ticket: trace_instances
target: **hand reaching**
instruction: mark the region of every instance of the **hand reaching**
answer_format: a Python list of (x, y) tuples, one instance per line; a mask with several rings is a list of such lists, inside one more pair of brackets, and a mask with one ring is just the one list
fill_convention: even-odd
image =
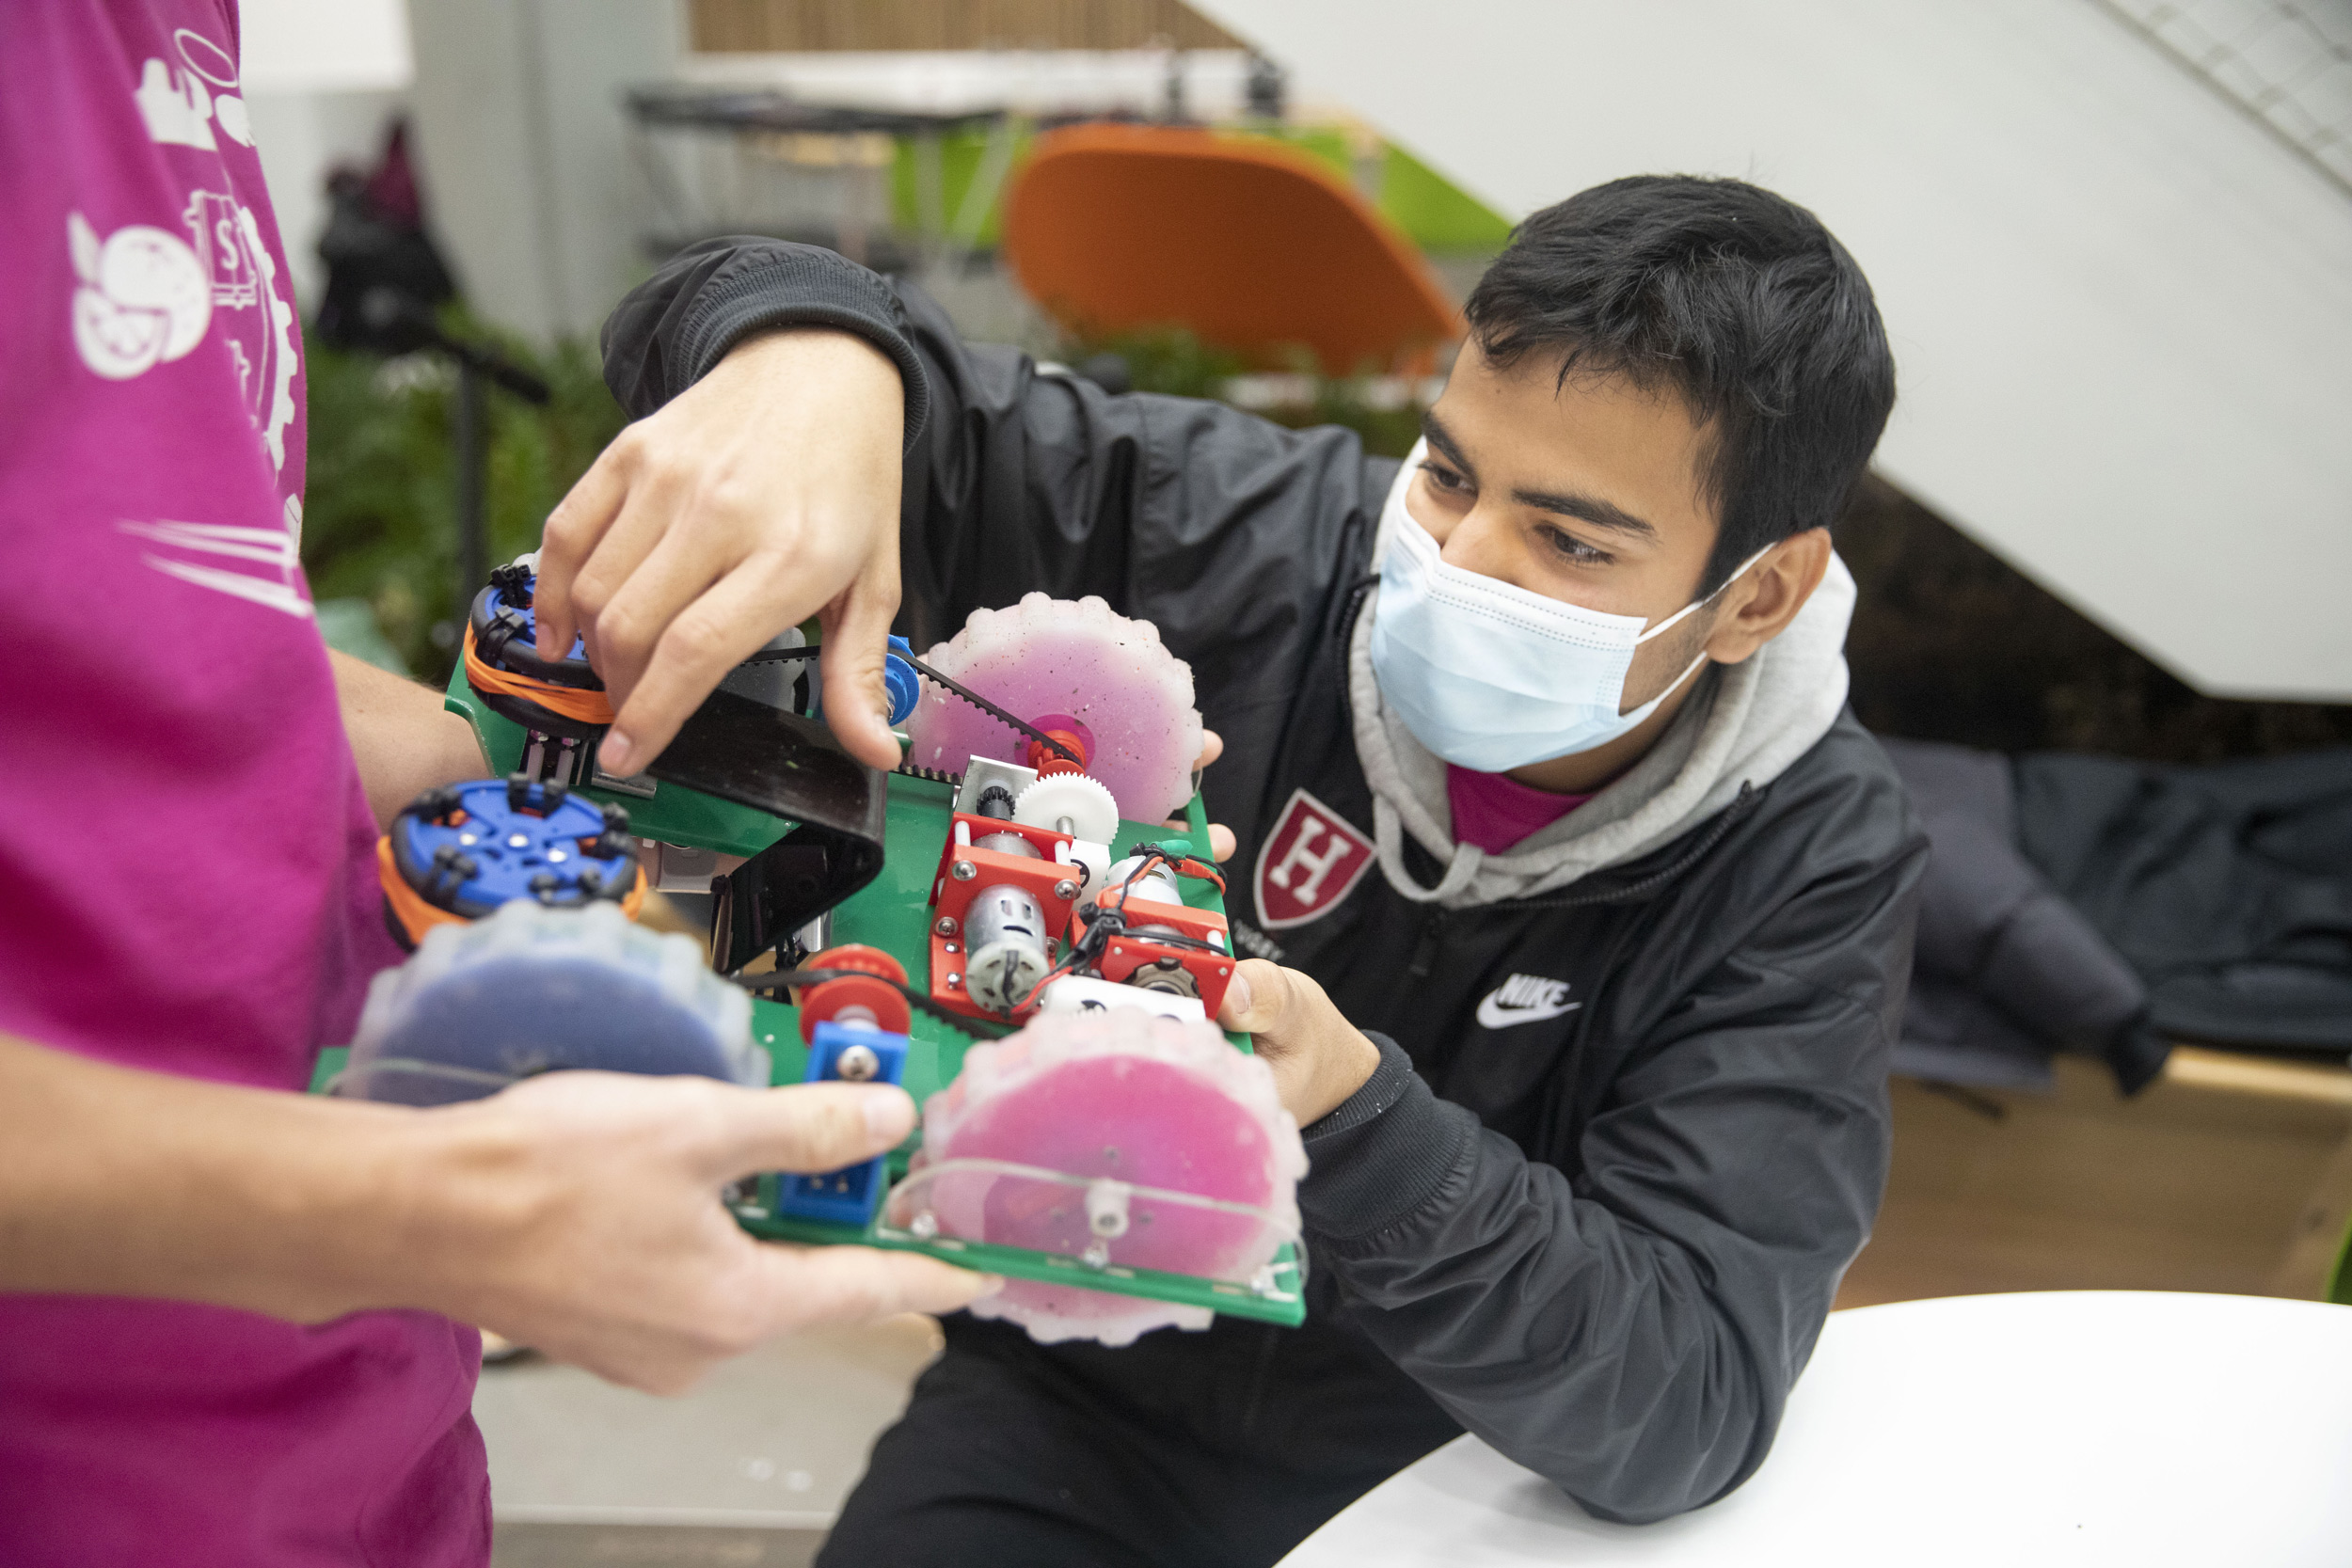
[(850, 753), (878, 768), (896, 768), (900, 754), (886, 724), (882, 677), (885, 641), (899, 600), (898, 536), (903, 393), (898, 368), (863, 339), (831, 329), (793, 328), (746, 340), (698, 383), (617, 437), (548, 518), (540, 553), (535, 604), (540, 655), (554, 657), (579, 634), (617, 710), (598, 757), (610, 773), (641, 772), (732, 667), (783, 630), (817, 614), (829, 653), (822, 662), (827, 721)]

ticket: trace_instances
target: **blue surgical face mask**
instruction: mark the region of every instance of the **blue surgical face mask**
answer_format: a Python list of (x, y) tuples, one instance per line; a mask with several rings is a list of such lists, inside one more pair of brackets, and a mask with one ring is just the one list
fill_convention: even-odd
[[(1636, 650), (1709, 601), (1698, 600), (1645, 630), (1644, 617), (1609, 614), (1554, 599), (1443, 562), (1437, 541), (1409, 515), (1404, 499), (1424, 451), (1418, 443), (1387, 502), (1382, 530), (1388, 536), (1369, 653), (1382, 699), (1430, 752), (1465, 769), (1493, 773), (1596, 749), (1637, 727), (1708, 658), (1704, 652), (1657, 696), (1630, 712), (1620, 712), (1625, 680)], [(1724, 586), (1762, 559), (1759, 551)]]

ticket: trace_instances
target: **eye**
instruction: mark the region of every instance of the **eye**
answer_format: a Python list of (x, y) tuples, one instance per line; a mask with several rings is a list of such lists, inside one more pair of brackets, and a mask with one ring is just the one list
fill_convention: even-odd
[(1434, 488), (1444, 494), (1465, 496), (1475, 493), (1473, 486), (1461, 475), (1433, 460), (1424, 459), (1420, 466), (1423, 473), (1427, 475)]
[(1576, 565), (1597, 565), (1612, 563), (1613, 558), (1610, 554), (1580, 540), (1561, 530), (1542, 525), (1538, 530), (1548, 546), (1562, 560)]

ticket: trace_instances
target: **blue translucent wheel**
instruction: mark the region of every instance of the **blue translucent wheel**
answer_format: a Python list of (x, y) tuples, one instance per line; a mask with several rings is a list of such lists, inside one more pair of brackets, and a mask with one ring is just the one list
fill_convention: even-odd
[(609, 901), (570, 910), (548, 909), (525, 898), (472, 925), (443, 925), (428, 932), (415, 958), (374, 978), (338, 1094), (424, 1106), (480, 1098), (529, 1076), (558, 1069), (588, 1069), (658, 1075), (695, 1074), (758, 1087), (769, 1083), (769, 1063), (750, 1038), (750, 996), (710, 972), (694, 942), (638, 927)]

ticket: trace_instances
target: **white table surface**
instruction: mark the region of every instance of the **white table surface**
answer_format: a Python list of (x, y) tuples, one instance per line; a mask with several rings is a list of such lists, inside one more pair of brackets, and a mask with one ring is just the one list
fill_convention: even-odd
[(1590, 1518), (1537, 1476), (1467, 1435), (1398, 1474), (1335, 1518), (1284, 1560), (1281, 1568), (1369, 1568), (1427, 1564), (1471, 1568), (1531, 1564), (1968, 1565), (2109, 1564), (2344, 1568), (2352, 1562), (2352, 1307), (2266, 1298), (2143, 1292), (2059, 1292), (1963, 1297), (1867, 1307), (1834, 1314), (1790, 1402), (1772, 1454), (1746, 1485), (1717, 1505), (1651, 1527), (1619, 1527)]

